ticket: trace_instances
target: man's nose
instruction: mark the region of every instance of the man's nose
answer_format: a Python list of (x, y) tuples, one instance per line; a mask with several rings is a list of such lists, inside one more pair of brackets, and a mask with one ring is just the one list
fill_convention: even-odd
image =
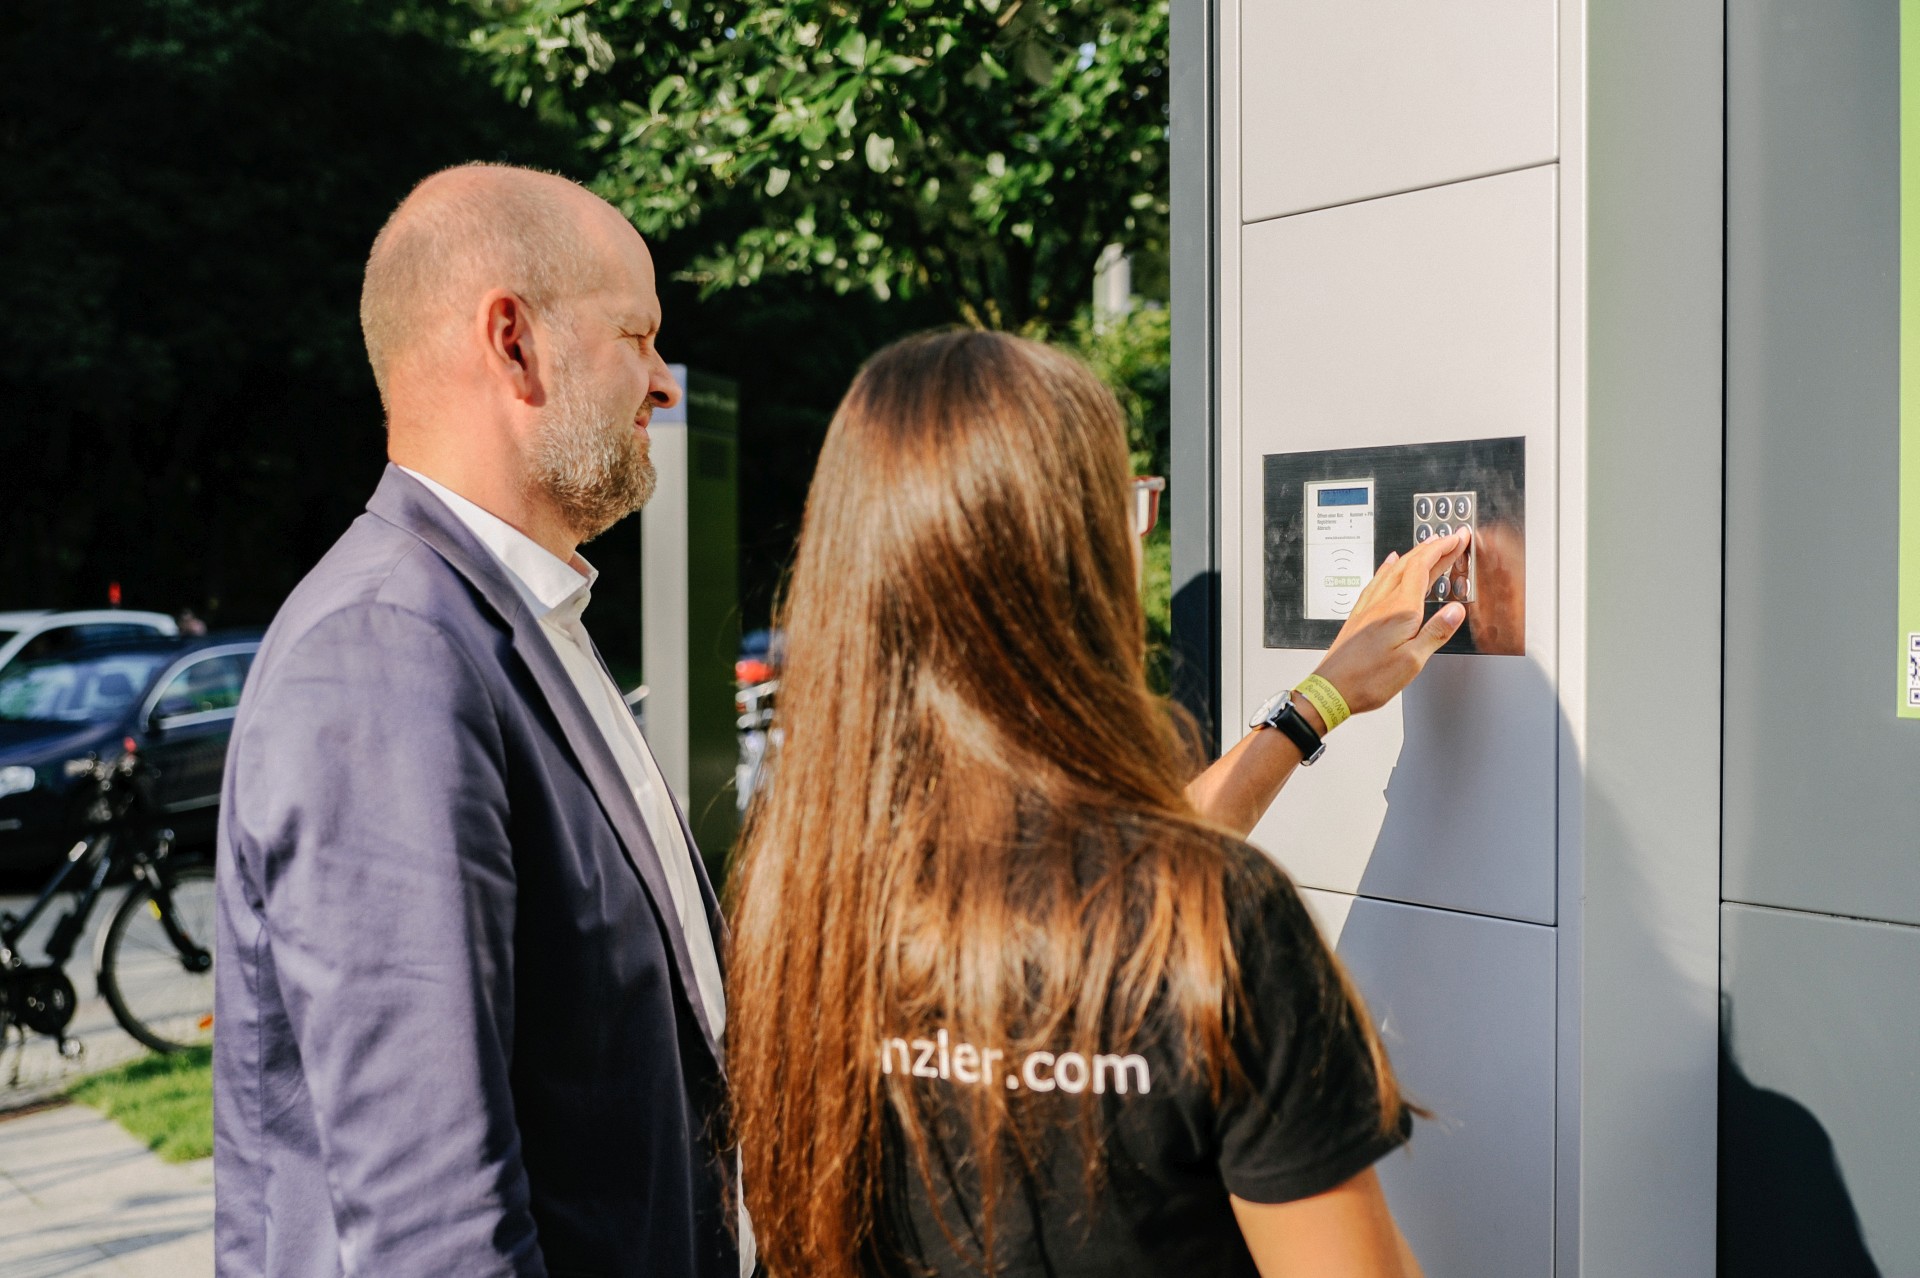
[(656, 408), (671, 408), (680, 403), (682, 396), (682, 389), (668, 367), (662, 362), (656, 360), (650, 381), (649, 398)]

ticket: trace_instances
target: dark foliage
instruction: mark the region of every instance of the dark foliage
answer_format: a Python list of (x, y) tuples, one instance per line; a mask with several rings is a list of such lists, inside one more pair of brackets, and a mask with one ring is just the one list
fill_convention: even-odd
[[(417, 179), (446, 164), (491, 157), (592, 176), (578, 121), (559, 111), (529, 111), (504, 98), (451, 6), (417, 0), (76, 0), (21, 9), (0, 38), (0, 304), (15, 321), (10, 355), (0, 366), (0, 608), (100, 606), (116, 581), (128, 606), (193, 611), (222, 623), (262, 622), (364, 504), (384, 459), (379, 408), (360, 344), (356, 308), (363, 257), (380, 222)], [(686, 270), (761, 222), (760, 192), (744, 189), (709, 206), (699, 224), (657, 243), (669, 357), (741, 382), (743, 622), (764, 625), (828, 418), (861, 360), (891, 338), (952, 316), (935, 298), (887, 302), (804, 275), (773, 276), (702, 299)], [(612, 658), (624, 659), (636, 636), (638, 610), (621, 596), (636, 567), (632, 528), (614, 529), (588, 552), (609, 572), (593, 621)]]
[(359, 271), (374, 230), (424, 172), (475, 155), (564, 164), (571, 146), (499, 100), (485, 73), (433, 31), (384, 6), (346, 1), (75, 0), (17, 10), (0, 50), (0, 302), (15, 322), (10, 353), (0, 372), (0, 607), (99, 605), (117, 580), (130, 607), (191, 608), (224, 621), (260, 621), (361, 507), (383, 460), (380, 413), (356, 329)]

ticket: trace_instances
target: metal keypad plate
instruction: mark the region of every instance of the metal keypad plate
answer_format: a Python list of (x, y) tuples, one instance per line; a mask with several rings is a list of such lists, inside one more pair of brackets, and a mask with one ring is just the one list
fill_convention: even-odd
[[(1444, 537), (1465, 526), (1477, 535), (1480, 504), (1478, 494), (1470, 491), (1415, 493), (1413, 500), (1415, 543), (1424, 543), (1437, 536)], [(1427, 597), (1428, 602), (1442, 603), (1452, 599), (1466, 604), (1474, 601), (1476, 588), (1473, 545), (1471, 540), (1468, 547), (1435, 582)]]

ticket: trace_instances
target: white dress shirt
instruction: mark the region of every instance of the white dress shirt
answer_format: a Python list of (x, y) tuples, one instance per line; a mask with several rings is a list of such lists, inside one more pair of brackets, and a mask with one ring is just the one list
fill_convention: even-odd
[[(716, 1039), (724, 1038), (726, 1008), (716, 944), (704, 906), (690, 846), (679, 823), (666, 782), (620, 690), (606, 673), (581, 621), (598, 571), (576, 554), (579, 568), (562, 560), (505, 521), (415, 470), (399, 467), (437, 497), (502, 565), (536, 618), (616, 760), (637, 805), (661, 865), (690, 956), (697, 993)], [(743, 1202), (740, 1209), (741, 1273), (752, 1273), (755, 1249)]]

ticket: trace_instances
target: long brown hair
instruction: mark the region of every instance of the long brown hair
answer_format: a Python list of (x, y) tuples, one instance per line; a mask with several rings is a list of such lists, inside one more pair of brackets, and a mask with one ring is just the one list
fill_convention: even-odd
[[(1007, 335), (958, 330), (909, 338), (877, 354), (858, 376), (830, 427), (808, 502), (793, 575), (781, 612), (788, 647), (777, 720), (784, 735), (769, 791), (750, 813), (735, 876), (728, 1055), (747, 1200), (770, 1272), (784, 1276), (853, 1274), (865, 1266), (885, 1191), (890, 1139), (905, 1144), (905, 1164), (931, 1180), (926, 1114), (901, 1073), (882, 1073), (883, 1039), (937, 1024), (1018, 1056), (1041, 1045), (1116, 1052), (1140, 1032), (1151, 1006), (1165, 1008), (1190, 1059), (1205, 1061), (1216, 1092), (1230, 1076), (1239, 980), (1226, 912), (1227, 839), (1201, 823), (1182, 792), (1195, 762), (1175, 716), (1149, 689), (1127, 493), (1129, 474), (1122, 416), (1110, 392), (1069, 356)], [(1001, 1163), (1044, 1139), (1019, 1100), (992, 1086), (973, 1088), (972, 1132), (988, 1256)], [(1398, 1122), (1399, 1096), (1375, 1043), (1382, 1107)], [(1100, 1154), (1089, 1136), (1089, 1177)]]

